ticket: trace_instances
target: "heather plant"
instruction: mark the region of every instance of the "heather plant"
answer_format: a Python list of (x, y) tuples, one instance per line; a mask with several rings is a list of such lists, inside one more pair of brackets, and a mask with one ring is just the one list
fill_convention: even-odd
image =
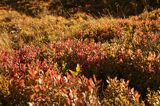
[(10, 95), (9, 84), (9, 83), (6, 78), (2, 75), (0, 75), (0, 104), (3, 103), (7, 96)]
[[(127, 44), (124, 45), (124, 43), (120, 44), (116, 43), (98, 44), (92, 41), (80, 41), (72, 39), (67, 39), (69, 40), (59, 40), (59, 41), (52, 44), (46, 45), (46, 47), (41, 46), (42, 48), (31, 46), (25, 46), (16, 52), (18, 52), (18, 56), (15, 52), (14, 57), (15, 58), (19, 56), (18, 62), (19, 61), (25, 63), (27, 63), (33, 60), (39, 59), (41, 61), (46, 60), (49, 65), (49, 67), (52, 67), (51, 63), (57, 62), (60, 66), (64, 67), (65, 65), (66, 69), (63, 69), (63, 73), (68, 69), (74, 70), (78, 63), (81, 67), (82, 73), (89, 76), (92, 76), (92, 74), (97, 74), (103, 73), (104, 75), (113, 74), (122, 76), (126, 78), (131, 78), (126, 76), (131, 72), (134, 76), (134, 72), (141, 73), (142, 73), (142, 77), (144, 73), (155, 73), (159, 72), (159, 55), (158, 49), (157, 45), (157, 52), (152, 51), (143, 49), (135, 48), (131, 45), (131, 46)], [(129, 68), (128, 74), (123, 72)], [(63, 64), (62, 66), (63, 62), (68, 64)], [(12, 60), (14, 61), (17, 59)], [(7, 63), (10, 64), (10, 62)]]
[[(2, 67), (4, 71), (5, 69), (6, 85), (8, 81), (9, 82), (9, 86), (3, 86), (2, 88), (2, 92), (5, 91), (5, 87), (9, 88), (9, 97), (7, 94), (7, 96), (4, 100), (4, 101), (10, 103), (7, 105), (18, 105), (16, 104), (23, 105), (29, 103), (36, 105), (53, 104), (58, 105), (56, 104), (63, 105), (86, 105), (84, 104), (90, 105), (94, 105), (99, 104), (99, 102), (96, 95), (96, 79), (94, 76), (94, 82), (91, 78), (89, 79), (83, 76), (77, 77), (75, 74), (71, 75), (66, 73), (65, 76), (64, 76), (58, 72), (60, 71), (54, 69), (54, 67), (49, 67), (49, 65), (45, 60), (43, 61), (34, 60), (28, 61), (22, 61), (18, 64), (15, 59), (13, 64), (11, 60), (11, 64), (6, 64), (7, 60), (3, 59), (4, 62), (0, 65), (4, 65), (0, 67)], [(80, 69), (78, 65), (75, 72), (80, 71)], [(7, 55), (4, 55), (8, 57), (5, 58), (9, 58)]]
[(146, 11), (140, 15), (138, 16), (134, 16), (129, 18), (136, 20), (159, 20), (160, 16), (159, 18), (160, 12), (159, 13), (160, 9), (156, 9), (156, 10), (150, 12)]
[(158, 106), (160, 103), (160, 99), (159, 90), (155, 91), (150, 91), (152, 90), (148, 89), (147, 100), (146, 98), (148, 105), (153, 106)]
[(1, 4), (3, 5), (1, 6), (7, 6), (9, 8), (13, 8), (20, 12), (24, 13), (28, 15), (34, 16), (38, 16), (38, 15), (43, 14), (44, 11), (46, 15), (48, 11), (47, 10), (50, 0), (46, 2), (47, 1), (42, 0), (38, 1), (39, 0), (31, 0), (33, 1), (27, 0), (11, 0), (13, 1), (7, 0), (2, 0), (0, 3)]
[[(80, 75), (79, 72), (84, 71), (84, 72), (89, 70), (81, 64), (77, 64), (77, 67), (71, 70), (66, 66), (70, 64), (63, 62), (62, 60), (62, 65), (59, 67), (57, 63), (54, 63), (54, 58), (51, 58), (49, 54), (45, 54), (41, 55), (41, 58), (37, 57), (38, 53), (42, 53), (41, 50), (45, 51), (44, 53), (46, 53), (46, 48), (41, 49), (38, 47), (25, 46), (19, 50), (15, 50), (14, 52), (1, 52), (0, 63), (1, 70), (4, 70), (4, 74), (6, 78), (6, 83), (9, 82), (9, 95), (2, 99), (5, 104), (9, 99), (11, 104), (26, 104), (26, 103), (35, 105), (46, 104), (77, 105), (119, 105), (117, 104), (126, 105), (141, 105), (140, 96), (134, 89), (129, 89), (129, 82), (125, 82), (124, 80), (111, 79), (107, 80), (108, 84), (106, 89), (102, 92), (104, 96), (102, 101), (99, 100), (98, 94), (97, 89), (98, 91), (97, 85), (99, 84), (96, 79), (97, 73), (92, 80)], [(60, 48), (58, 49), (60, 46), (57, 41), (57, 47), (56, 44), (50, 45), (47, 48), (52, 50), (56, 47), (56, 54), (59, 53), (58, 57), (59, 59), (64, 52), (59, 52)], [(135, 87), (140, 82), (133, 82), (137, 77), (142, 77), (145, 74), (140, 74), (139, 70), (139, 76), (137, 76), (137, 73), (133, 74), (133, 73), (130, 69), (129, 73), (134, 76), (133, 80), (128, 77), (133, 83)], [(145, 79), (146, 84), (150, 84), (155, 81), (159, 81), (154, 74), (147, 82)], [(61, 46), (63, 47), (70, 47), (66, 44), (74, 43), (74, 40), (68, 40), (64, 42), (64, 46), (61, 40)], [(148, 61), (154, 61), (155, 57), (154, 54), (149, 54), (147, 60)], [(124, 53), (127, 56), (125, 60), (135, 52), (129, 50)], [(143, 55), (140, 50), (136, 51), (138, 57), (141, 57)], [(115, 75), (123, 75), (123, 71), (126, 71), (121, 67), (121, 71)], [(61, 70), (67, 70), (71, 74), (66, 73), (62, 75)], [(79, 43), (85, 45), (79, 41), (74, 49), (76, 49), (76, 47)], [(128, 73), (124, 73), (124, 76), (127, 76)], [(143, 88), (143, 84), (140, 86)], [(102, 72), (107, 72), (106, 70)], [(120, 53), (123, 58), (122, 54)], [(149, 86), (144, 86), (147, 87)]]
[[(110, 105), (127, 105), (158, 105), (158, 90), (160, 86), (160, 36), (160, 32), (159, 9), (149, 12), (145, 12), (139, 15), (123, 19), (110, 17), (92, 17), (91, 14), (82, 13), (82, 7), (75, 7), (74, 9), (79, 12), (73, 15), (67, 10), (69, 9), (73, 13), (76, 11), (72, 10), (72, 6), (67, 8), (65, 11), (61, 9), (66, 7), (66, 6), (74, 4), (82, 6), (86, 8), (90, 8), (94, 7), (93, 1), (67, 1), (58, 2), (53, 3), (53, 0), (35, 2), (38, 0), (30, 1), (24, 1), (14, 0), (15, 2), (7, 0), (0, 1), (1, 4), (5, 7), (0, 7), (0, 78), (0, 104), (13, 105), (74, 105)], [(130, 11), (127, 7), (132, 5), (139, 7), (146, 5), (148, 9), (152, 9), (148, 6), (154, 5), (153, 4), (148, 1), (139, 1), (137, 2), (111, 0), (113, 1), (96, 1), (96, 5), (101, 3), (105, 5), (111, 3), (108, 8), (113, 8), (115, 4), (111, 4), (116, 1), (117, 9), (125, 11), (119, 12), (121, 15)], [(73, 16), (69, 18), (65, 18), (60, 16), (47, 15), (51, 10), (53, 15), (60, 10), (59, 14), (63, 14)], [(12, 5), (17, 3), (21, 13), (4, 6), (4, 4), (18, 9)], [(28, 12), (39, 17), (31, 17), (23, 14), (24, 10), (28, 15)], [(117, 12), (115, 7), (111, 13), (112, 14)], [(57, 4), (57, 7), (49, 7)], [(130, 3), (124, 7), (126, 2)], [(108, 76), (112, 77), (107, 80)], [(151, 89), (148, 93), (147, 89)], [(145, 102), (145, 104), (143, 103), (142, 98)], [(58, 7), (64, 5), (64, 7)], [(156, 6), (157, 1), (155, 1)]]
[(118, 17), (125, 17), (131, 15), (135, 15), (140, 13), (144, 11), (150, 11), (154, 9), (159, 8), (159, 1), (155, 0), (149, 1), (144, 0), (138, 1), (132, 0), (128, 1), (126, 0), (122, 1), (114, 0), (101, 0), (97, 1), (87, 0), (89, 1), (82, 0), (76, 1), (78, 0), (71, 0), (73, 1), (65, 0), (31, 0), (33, 1), (27, 0), (11, 0), (13, 1), (7, 0), (2, 0), (0, 3), (2, 6), (6, 6), (10, 8), (16, 9), (16, 10), (31, 16), (39, 16), (39, 15), (44, 13), (47, 14), (59, 15), (67, 17), (71, 17), (73, 14), (78, 12), (81, 11), (97, 16), (110, 15)]
[(131, 105), (138, 106), (143, 105), (139, 102), (141, 102), (140, 100), (140, 96), (137, 91), (136, 91), (132, 88), (131, 90), (128, 86), (129, 82), (124, 81), (123, 79), (119, 80), (117, 80), (117, 78), (112, 79), (110, 78), (107, 80), (108, 84), (108, 85), (104, 92), (104, 96), (105, 96), (103, 100), (102, 101), (102, 105), (105, 106), (127, 106)]
[[(102, 18), (98, 19), (92, 18), (90, 16), (82, 14), (76, 15), (72, 18), (66, 19), (62, 17), (57, 17), (48, 15), (41, 18), (32, 18), (24, 15), (20, 15), (20, 14), (14, 11), (9, 11), (7, 12), (3, 10), (0, 10), (0, 12), (2, 15), (0, 22), (1, 22), (0, 28), (2, 29), (1, 31), (1, 35), (6, 35), (5, 39), (3, 38), (0, 44), (4, 46), (4, 40), (7, 45), (9, 45), (6, 47), (16, 48), (20, 48), (21, 45), (26, 44), (32, 44), (41, 45), (56, 41), (60, 39), (75, 38), (79, 40), (83, 40), (87, 39), (97, 41), (95, 42), (100, 42), (104, 43), (107, 42), (112, 43), (113, 41), (117, 41), (116, 44), (120, 41), (126, 41), (123, 43), (129, 43), (127, 42), (133, 43), (134, 46), (153, 45), (157, 45), (157, 44), (159, 40), (159, 21), (157, 20), (142, 20), (142, 21), (131, 19), (133, 18), (125, 19)], [(150, 44), (150, 39), (153, 39)]]
[[(55, 60), (61, 64), (64, 60), (67, 64), (67, 67), (69, 67), (69, 69), (74, 69), (78, 63), (81, 67), (82, 71), (82, 74), (84, 74), (88, 76), (92, 75), (96, 73), (100, 73), (97, 71), (100, 70), (101, 66), (105, 64), (104, 57), (105, 59), (105, 50), (104, 52), (102, 48), (101, 50), (101, 45), (99, 44), (97, 44), (91, 41), (86, 41), (84, 42), (72, 39), (67, 39), (69, 40), (63, 40), (59, 42), (59, 41), (54, 44), (55, 45), (50, 45), (51, 50), (55, 50), (55, 54), (56, 54)], [(84, 69), (87, 71), (83, 71)]]

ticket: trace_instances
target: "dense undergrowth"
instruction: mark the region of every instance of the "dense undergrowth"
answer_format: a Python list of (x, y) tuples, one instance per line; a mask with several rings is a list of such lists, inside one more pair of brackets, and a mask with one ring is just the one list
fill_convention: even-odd
[[(156, 106), (160, 105), (160, 97), (159, 93), (160, 87), (160, 15), (160, 8), (150, 12), (145, 12), (139, 15), (123, 19), (119, 18), (108, 17), (94, 18), (90, 15), (83, 13), (79, 13), (73, 14), (73, 16), (67, 19), (60, 16), (44, 15), (37, 17), (31, 17), (13, 10), (5, 10), (4, 7), (0, 11), (0, 89), (0, 104), (11, 105), (67, 105), (79, 106), (83, 105), (96, 106), (102, 105), (107, 106), (133, 106), (131, 105), (142, 106), (147, 105)], [(9, 2), (9, 0), (4, 0), (1, 5), (5, 2)]]
[(80, 11), (84, 12), (88, 14), (92, 14), (94, 16), (98, 16), (111, 15), (115, 17), (127, 17), (131, 15), (136, 15), (141, 13), (145, 11), (151, 11), (160, 7), (160, 1), (158, 0), (122, 0), (124, 1), (116, 0), (97, 0), (99, 1), (93, 0), (31, 0), (1, 0), (0, 2), (0, 6), (14, 9), (22, 13), (25, 13), (26, 15), (35, 16), (33, 17), (46, 14), (58, 15), (67, 17), (71, 17), (74, 13), (76, 13)]

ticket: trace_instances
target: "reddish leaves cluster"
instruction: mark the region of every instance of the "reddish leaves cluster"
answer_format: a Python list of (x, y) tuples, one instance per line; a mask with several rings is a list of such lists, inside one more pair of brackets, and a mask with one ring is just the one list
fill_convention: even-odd
[(80, 64), (82, 68), (95, 68), (95, 69), (99, 67), (100, 67), (101, 63), (105, 61), (103, 61), (104, 59), (106, 54), (104, 50), (102, 50), (101, 45), (102, 44), (98, 44), (93, 42), (88, 41), (82, 42), (81, 41), (68, 39), (69, 40), (63, 41), (59, 41), (53, 45), (50, 45), (51, 50), (55, 49), (56, 53), (56, 59), (61, 60), (66, 61), (68, 65), (69, 65), (71, 69), (72, 68), (76, 67), (76, 64)]
[[(91, 105), (95, 105), (99, 102), (98, 101), (96, 94), (96, 84), (95, 86), (96, 80), (94, 76), (94, 83), (92, 79), (87, 79), (87, 78), (83, 76), (79, 77), (81, 78), (67, 74), (65, 76), (61, 75), (58, 71), (60, 70), (56, 70), (52, 67), (49, 67), (49, 65), (46, 60), (42, 61), (36, 60), (33, 59), (34, 55), (31, 56), (29, 60), (31, 60), (30, 62), (26, 61), (29, 57), (25, 59), (21, 57), (12, 57), (16, 55), (12, 55), (5, 53), (1, 53), (1, 61), (0, 66), (5, 69), (5, 71), (9, 70), (8, 74), (5, 75), (9, 82), (10, 82), (10, 86), (11, 92), (15, 92), (16, 93), (11, 93), (10, 97), (19, 97), (18, 98), (14, 98), (10, 98), (10, 102), (13, 103), (20, 103), (26, 101), (30, 102), (34, 102), (34, 104), (45, 104), (43, 103), (52, 104), (57, 104), (66, 105), (64, 104), (71, 105), (86, 105), (84, 104)], [(19, 101), (18, 102), (19, 98), (23, 98), (24, 97), (28, 100)], [(25, 60), (21, 61), (20, 63), (19, 59), (23, 59)], [(20, 52), (16, 53), (17, 54)]]
[[(45, 103), (43, 102), (51, 103), (55, 102), (62, 104), (66, 103), (70, 105), (71, 104), (94, 104), (98, 103), (96, 93), (96, 87), (92, 80), (93, 79), (88, 79), (83, 76), (78, 77), (72, 76), (66, 73), (64, 75), (66, 76), (61, 75), (61, 68), (54, 69), (55, 62), (61, 65), (65, 62), (67, 63), (66, 68), (74, 71), (77, 64), (80, 64), (82, 74), (92, 76), (94, 72), (97, 76), (104, 74), (105, 77), (109, 75), (116, 74), (128, 79), (133, 79), (137, 81), (134, 86), (151, 86), (153, 81), (156, 82), (158, 79), (158, 77), (151, 77), (151, 79), (141, 79), (147, 81), (146, 85), (143, 85), (139, 80), (135, 74), (139, 73), (140, 76), (147, 75), (145, 74), (149, 72), (158, 73), (160, 69), (159, 61), (160, 56), (155, 52), (144, 50), (148, 47), (141, 49), (134, 47), (129, 47), (129, 44), (122, 43), (110, 43), (106, 44), (96, 43), (92, 41), (88, 40), (82, 41), (74, 39), (69, 39), (65, 40), (60, 40), (54, 43), (46, 45), (43, 45), (43, 47), (29, 46), (24, 46), (18, 50), (14, 50), (10, 52), (0, 51), (0, 70), (4, 70), (4, 74), (10, 83), (10, 86), (13, 92), (17, 91), (15, 94), (22, 98), (25, 97), (24, 101), (32, 101), (35, 103)], [(147, 36), (154, 40), (158, 35), (150, 35), (150, 34), (143, 37), (145, 38)], [(132, 76), (127, 76), (130, 74)], [(12, 97), (15, 99), (15, 96)], [(155, 41), (158, 42), (158, 40)]]

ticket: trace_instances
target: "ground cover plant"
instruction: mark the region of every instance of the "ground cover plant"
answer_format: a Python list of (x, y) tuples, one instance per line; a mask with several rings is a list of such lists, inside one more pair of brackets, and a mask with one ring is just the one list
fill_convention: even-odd
[[(127, 11), (120, 11), (127, 7), (123, 6), (126, 2), (117, 2), (113, 0), (107, 2), (111, 3), (114, 7), (114, 3), (118, 3), (118, 10), (110, 11), (111, 7), (107, 7), (112, 16), (95, 17), (97, 11), (91, 11), (87, 15), (85, 9), (80, 7), (86, 4), (87, 8), (94, 8), (96, 2), (90, 1), (72, 1), (72, 3), (65, 1), (61, 2), (64, 7), (54, 11), (52, 6), (57, 4), (51, 0), (45, 1), (24, 1), (14, 0), (14, 2), (9, 0), (2, 0), (0, 3), (1, 8), (0, 9), (0, 105), (52, 105), (80, 106), (85, 105), (90, 106), (142, 106), (156, 106), (160, 105), (160, 96), (159, 92), (160, 88), (160, 10), (157, 5), (159, 1), (150, 2), (148, 1), (143, 2), (130, 10), (128, 10), (133, 12), (134, 16), (130, 16)], [(62, 17), (63, 15), (58, 11), (62, 11), (67, 11), (70, 16)], [(141, 13), (143, 9), (136, 12), (136, 10), (142, 6), (149, 10)], [(116, 18), (113, 16), (123, 17), (121, 16), (127, 13), (126, 18)], [(126, 6), (129, 6), (140, 2), (133, 1), (133, 2)], [(59, 12), (62, 16), (52, 15)], [(78, 6), (73, 8), (71, 4)], [(100, 11), (104, 7), (100, 5)], [(100, 0), (99, 4), (103, 4), (102, 1)], [(20, 5), (24, 3), (24, 7)]]
[(112, 16), (121, 17), (127, 17), (131, 15), (135, 15), (143, 12), (144, 11), (151, 11), (151, 10), (159, 8), (159, 0), (151, 0), (153, 1), (147, 0), (139, 0), (141, 1), (133, 0), (125, 0), (121, 1), (117, 0), (97, 0), (99, 1), (91, 0), (71, 0), (73, 1), (67, 0), (31, 0), (33, 1), (27, 0), (1, 0), (0, 5), (4, 7), (4, 6), (8, 8), (8, 7), (16, 10), (22, 13), (24, 13), (31, 16), (37, 16), (45, 14), (50, 14), (59, 15), (67, 17), (71, 17), (72, 15), (78, 11), (82, 11), (86, 13), (91, 14), (95, 16), (112, 15)]

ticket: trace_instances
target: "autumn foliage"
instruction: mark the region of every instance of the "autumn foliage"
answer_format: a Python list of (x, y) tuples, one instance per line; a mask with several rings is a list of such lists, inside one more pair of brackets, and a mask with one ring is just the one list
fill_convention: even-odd
[[(71, 15), (70, 19), (59, 16), (54, 16), (47, 12), (47, 9), (54, 9), (52, 8), (46, 8), (50, 5), (42, 0), (41, 2), (29, 1), (23, 1), (19, 2), (17, 1), (13, 3), (9, 0), (1, 0), (0, 5), (7, 6), (0, 8), (0, 88), (0, 105), (28, 105), (39, 106), (44, 105), (85, 106), (129, 106), (160, 105), (159, 93), (160, 81), (160, 23), (159, 19), (160, 13), (160, 8), (150, 12), (145, 12), (136, 16), (131, 16), (123, 19), (119, 18), (107, 17), (96, 18), (84, 13), (79, 12)], [(73, 0), (72, 4), (78, 4), (87, 6), (88, 9), (95, 5), (89, 1), (87, 3)], [(147, 2), (150, 7), (145, 7), (150, 10), (155, 6), (156, 7), (157, 2), (155, 2), (154, 6), (149, 1), (147, 1), (140, 4), (144, 6)], [(123, 2), (119, 1), (120, 5), (119, 9), (123, 9)], [(18, 5), (19, 9), (13, 6), (14, 3)], [(33, 17), (28, 16), (27, 12), (35, 16)], [(48, 0), (51, 5), (57, 5), (51, 2), (53, 1)], [(137, 2), (133, 1), (130, 5), (133, 5)], [(112, 10), (113, 14), (116, 14), (116, 10)], [(104, 0), (100, 0), (100, 4)], [(24, 7), (19, 5), (24, 4)], [(26, 10), (27, 7), (30, 10)], [(27, 14), (23, 14), (24, 11)], [(71, 8), (63, 7), (69, 9)]]

